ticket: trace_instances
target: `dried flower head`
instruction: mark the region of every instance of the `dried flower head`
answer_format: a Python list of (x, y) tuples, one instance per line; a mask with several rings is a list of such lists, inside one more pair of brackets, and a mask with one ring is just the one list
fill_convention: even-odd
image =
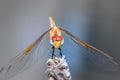
[(65, 56), (61, 57), (63, 58), (57, 57), (56, 57), (52, 59), (50, 59), (47, 61), (48, 67), (47, 71), (48, 75), (48, 80), (71, 80), (71, 75), (70, 74), (68, 65), (66, 61)]

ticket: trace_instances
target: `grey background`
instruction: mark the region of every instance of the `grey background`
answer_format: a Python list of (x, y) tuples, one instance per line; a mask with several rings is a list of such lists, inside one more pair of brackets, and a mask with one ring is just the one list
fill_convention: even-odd
[[(15, 56), (20, 52), (32, 42), (40, 35), (46, 30), (49, 28), (49, 21), (47, 17), (52, 16), (58, 25), (70, 31), (75, 35), (80, 37), (81, 39), (110, 54), (111, 55), (118, 61), (120, 60), (120, 53), (119, 55), (120, 47), (120, 41), (119, 43), (120, 37), (120, 8), (119, 10), (120, 5), (120, 1), (118, 0), (33, 0), (0, 0), (0, 68), (4, 65)], [(73, 60), (71, 68), (71, 74), (73, 74), (73, 79), (71, 80), (119, 80), (120, 78), (120, 71), (114, 73), (105, 71), (100, 69), (93, 64), (88, 60), (82, 62), (82, 61), (84, 57), (78, 56), (75, 58), (70, 58)], [(36, 64), (31, 68), (10, 79), (11, 80), (43, 80), (48, 79), (43, 76), (44, 72), (45, 69), (40, 68), (42, 64)], [(84, 66), (86, 70), (82, 70), (81, 66)], [(79, 65), (79, 63), (83, 64), (85, 65)], [(73, 63), (78, 63), (76, 64)]]

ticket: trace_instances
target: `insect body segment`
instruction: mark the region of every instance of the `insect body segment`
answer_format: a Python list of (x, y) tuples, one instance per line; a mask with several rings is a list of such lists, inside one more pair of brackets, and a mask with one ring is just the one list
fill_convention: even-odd
[(56, 48), (59, 48), (63, 43), (63, 37), (61, 36), (53, 36), (52, 39), (52, 43), (51, 41), (52, 45)]

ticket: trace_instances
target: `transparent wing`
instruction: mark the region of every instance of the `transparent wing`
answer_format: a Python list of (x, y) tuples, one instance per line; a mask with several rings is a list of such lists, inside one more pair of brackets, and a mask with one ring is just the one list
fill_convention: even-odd
[(83, 48), (89, 50), (83, 54), (85, 54), (96, 64), (101, 67), (107, 70), (114, 71), (115, 71), (119, 69), (119, 64), (115, 61), (114, 61), (113, 57), (112, 57), (106, 53), (88, 44), (80, 39), (69, 32), (68, 31), (61, 28), (60, 28), (62, 32), (63, 30), (63, 34), (64, 33), (70, 38), (78, 44), (80, 44)]
[(14, 58), (9, 62), (8, 63), (7, 65), (1, 68), (0, 73), (1, 75), (4, 71), (5, 78), (7, 78), (7, 79), (12, 77), (19, 73), (20, 72), (21, 72), (27, 69), (33, 65), (39, 60), (40, 64), (44, 62), (45, 64), (45, 60), (47, 60), (50, 49), (51, 48), (49, 44), (48, 45), (49, 41), (49, 37), (47, 36), (50, 36), (46, 34), (49, 33), (50, 29), (48, 30), (41, 35), (38, 39), (25, 49), (24, 51)]

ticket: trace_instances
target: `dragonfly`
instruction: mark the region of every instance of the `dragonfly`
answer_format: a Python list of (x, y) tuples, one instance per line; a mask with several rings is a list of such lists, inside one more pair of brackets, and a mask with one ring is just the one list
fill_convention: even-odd
[[(87, 55), (91, 55), (98, 58), (100, 56), (102, 56), (102, 59), (101, 58), (99, 62), (96, 63), (102, 62), (102, 60), (103, 58), (103, 63), (108, 66), (107, 68), (111, 66), (112, 66), (111, 68), (119, 69), (119, 65), (114, 59), (114, 58), (101, 50), (98, 49), (87, 43), (76, 36), (74, 35), (70, 32), (60, 27), (57, 27), (53, 19), (51, 18), (53, 17), (49, 17), (50, 24), (51, 28), (46, 31), (31, 44), (26, 48), (19, 54), (9, 62), (8, 63), (8, 64), (0, 69), (0, 73), (1, 75), (4, 71), (5, 72), (5, 76), (8, 78), (10, 78), (14, 76), (19, 73), (20, 73), (20, 72), (29, 61), (30, 58), (33, 57), (34, 54), (40, 54), (39, 51), (38, 51), (41, 46), (40, 41), (42, 44), (42, 41), (46, 35), (49, 35), (49, 42), (51, 45), (50, 44), (52, 51), (52, 57), (50, 58), (54, 58), (56, 56), (55, 51), (55, 50), (59, 50), (59, 57), (62, 57), (63, 55), (61, 46), (65, 45), (64, 44), (64, 38), (66, 38), (62, 35), (64, 34), (73, 41), (79, 45), (80, 45), (85, 49), (91, 52)], [(94, 59), (94, 58), (90, 56), (89, 57), (89, 58)], [(43, 57), (45, 56), (40, 55)], [(103, 66), (105, 65), (100, 65)], [(94, 61), (96, 60), (92, 60)]]

